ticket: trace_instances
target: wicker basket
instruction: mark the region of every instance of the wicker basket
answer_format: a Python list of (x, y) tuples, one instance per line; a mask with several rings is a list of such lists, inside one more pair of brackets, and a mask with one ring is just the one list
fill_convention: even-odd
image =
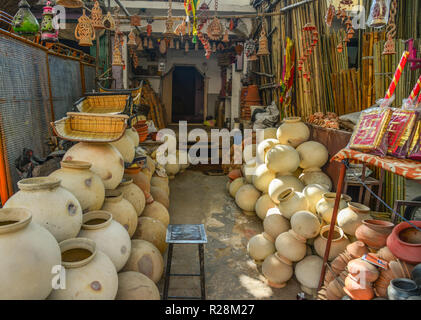
[(133, 101), (133, 102), (135, 105), (139, 105), (141, 100), (142, 89), (143, 85), (142, 87), (143, 81), (141, 85), (137, 88), (129, 89), (110, 89), (102, 87), (98, 82), (98, 84), (100, 92), (107, 93), (121, 93), (125, 94), (130, 93), (132, 97)]
[(71, 141), (84, 142), (92, 142), (107, 143), (119, 140), (124, 135), (127, 125), (128, 115), (110, 115), (87, 113), (68, 112), (66, 118), (51, 123), (53, 129), (56, 135), (62, 139)]
[(75, 103), (74, 106), (75, 111), (86, 113), (107, 114), (121, 114), (123, 113), (128, 114), (131, 112), (132, 102), (131, 94), (127, 93), (126, 94), (120, 93), (93, 93), (91, 94), (87, 94), (82, 98)]

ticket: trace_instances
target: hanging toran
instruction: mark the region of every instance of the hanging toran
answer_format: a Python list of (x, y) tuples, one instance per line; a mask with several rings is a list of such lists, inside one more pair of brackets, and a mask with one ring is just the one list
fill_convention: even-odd
[(92, 46), (92, 42), (95, 38), (95, 31), (92, 25), (91, 20), (86, 16), (86, 12), (83, 8), (83, 13), (81, 17), (78, 19), (78, 23), (75, 30), (75, 38), (79, 41), (79, 45), (82, 46)]
[(108, 12), (106, 16), (105, 16), (103, 20), (103, 24), (105, 28), (106, 29), (110, 31), (114, 31), (115, 27), (115, 21), (110, 12)]
[(200, 1), (201, 0), (184, 0), (184, 6), (186, 13), (186, 20), (189, 24), (190, 22), (190, 16), (194, 17), (193, 18), (193, 43), (196, 43), (198, 34), (197, 15), (197, 11)]
[(270, 55), (268, 48), (268, 41), (265, 28), (266, 28), (265, 18), (263, 18), (263, 20), (260, 37), (259, 40), (259, 49), (257, 53), (257, 56), (266, 56)]
[(396, 35), (396, 26), (395, 19), (397, 12), (397, 0), (392, 0), (391, 6), (390, 9), (390, 15), (388, 25), (386, 29), (387, 33), (387, 40), (384, 47), (383, 55), (392, 55), (396, 54), (394, 38)]
[(104, 23), (103, 14), (98, 1), (96, 0), (93, 7), (91, 11), (91, 19), (94, 29), (103, 29), (105, 28)]
[(207, 30), (207, 34), (210, 40), (216, 41), (221, 39), (223, 31), (222, 25), (216, 15), (218, 7), (218, 0), (215, 0), (215, 12), (214, 17), (212, 21), (209, 25)]
[(304, 80), (310, 81), (310, 72), (305, 69), (305, 63), (309, 58), (313, 52), (314, 46), (315, 48), (319, 40), (319, 35), (317, 29), (315, 25), (311, 23), (307, 23), (302, 30), (304, 42), (304, 46), (303, 53), (299, 60), (299, 65), (298, 69), (302, 72)]

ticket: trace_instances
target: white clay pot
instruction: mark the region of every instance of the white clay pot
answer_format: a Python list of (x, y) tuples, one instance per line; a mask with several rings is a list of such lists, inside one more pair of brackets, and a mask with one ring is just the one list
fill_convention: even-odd
[(126, 272), (122, 272), (118, 274), (118, 291), (116, 296), (116, 300), (160, 300), (160, 294), (158, 289), (155, 283), (146, 276), (137, 272), (130, 271)]
[(270, 128), (265, 128), (264, 131), (264, 138), (265, 140), (272, 139), (277, 139), (277, 128), (272, 127)]
[(316, 238), (319, 234), (321, 226), (320, 222), (318, 217), (312, 213), (308, 211), (299, 211), (294, 214), (291, 219), (291, 226), (293, 231), (304, 238), (309, 239)]
[(132, 239), (141, 240), (145, 240), (150, 242), (159, 249), (159, 250), (163, 255), (167, 248), (166, 237), (166, 232), (167, 230), (165, 226), (161, 221), (148, 217), (140, 217), (138, 220), (138, 226), (136, 231)]
[(86, 143), (80, 142), (69, 149), (66, 153), (63, 158), (64, 161), (85, 161), (92, 164), (91, 170), (101, 178), (104, 184), (105, 189), (114, 189), (118, 186), (122, 179), (124, 174), (124, 161), (120, 152), (110, 144), (92, 143)]
[(293, 188), (295, 192), (300, 192), (304, 189), (304, 185), (299, 179), (292, 175), (287, 175), (283, 176), (278, 176), (270, 182), (268, 190), (269, 195), (274, 202), (278, 204), (279, 204), (279, 198), (278, 200), (279, 195), (287, 189), (289, 188)]
[(267, 214), (268, 210), (275, 208), (277, 208), (277, 206), (271, 199), (268, 194), (263, 194), (257, 201), (255, 207), (255, 211), (258, 217), (262, 220), (264, 220)]
[(247, 251), (250, 256), (255, 262), (255, 263), (259, 265), (264, 261), (266, 257), (274, 253), (275, 251), (274, 239), (267, 234), (263, 233), (255, 236), (250, 239), (247, 246)]
[(283, 257), (287, 259), (292, 262), (297, 262), (301, 260), (305, 257), (307, 252), (306, 239), (296, 234), (293, 230), (289, 230), (289, 231), (282, 233), (276, 238), (275, 245), (277, 252)]
[(265, 162), (268, 168), (274, 172), (278, 173), (281, 175), (286, 175), (290, 174), (294, 172), (299, 168), (300, 158), (298, 153), (293, 147), (285, 145), (277, 145), (272, 148), (267, 152)]
[(355, 236), (355, 232), (357, 228), (361, 225), (363, 220), (367, 220), (372, 219), (370, 212), (370, 208), (364, 205), (357, 203), (349, 202), (347, 208), (343, 209), (338, 213), (337, 222), (338, 226), (348, 235)]
[(231, 196), (231, 197), (235, 198), (237, 192), (242, 186), (246, 184), (246, 180), (244, 178), (240, 177), (231, 182), (230, 186), (229, 187), (229, 192)]
[(118, 289), (118, 279), (117, 272), (113, 263), (107, 255), (96, 248), (96, 244), (93, 240), (85, 238), (75, 238), (66, 240), (60, 243), (60, 247), (62, 258), (62, 265), (65, 269), (66, 275), (66, 285), (65, 289), (58, 288), (53, 290), (48, 299), (53, 300), (114, 300)]
[(273, 208), (268, 211), (266, 216), (263, 222), (263, 226), (265, 233), (270, 234), (271, 238), (276, 239), (280, 234), (288, 231), (291, 227), (289, 220), (283, 217), (281, 213), (278, 208)]
[(54, 276), (51, 272), (53, 266), (61, 264), (61, 256), (59, 247), (57, 242), (53, 235), (40, 225), (32, 220), (32, 215), (28, 209), (20, 208), (11, 208), (9, 209), (0, 209), (0, 300), (35, 300), (46, 299), (50, 293), (52, 289), (51, 283)]
[(97, 249), (103, 252), (110, 258), (118, 272), (124, 267), (129, 257), (131, 249), (131, 243), (130, 238), (126, 230), (121, 224), (113, 220), (111, 213), (104, 211), (92, 211), (83, 215), (83, 225), (78, 237), (91, 239), (91, 240), (95, 241)]
[(132, 163), (134, 159), (135, 155), (135, 146), (131, 138), (125, 134), (125, 135), (122, 136), (122, 138), (116, 141), (109, 143), (113, 146), (119, 151), (123, 158), (124, 162), (128, 163)]
[(308, 185), (317, 184), (324, 186), (328, 191), (332, 190), (332, 181), (328, 175), (321, 171), (321, 169), (317, 168), (314, 168), (310, 169), (305, 169), (301, 175), (300, 174), (299, 178), (306, 186)]
[(270, 138), (272, 139), (267, 139), (263, 141), (260, 143), (259, 144), (257, 148), (257, 154), (256, 154), (259, 165), (265, 163), (266, 155), (269, 150), (273, 147), (280, 144), (278, 140), (275, 138)]
[(76, 237), (80, 230), (82, 223), (82, 209), (77, 199), (71, 192), (60, 186), (60, 180), (50, 177), (39, 177), (20, 180), (18, 184), (20, 191), (14, 194), (6, 203), (4, 208), (25, 208), (31, 211), (33, 221), (46, 228), (55, 237), (58, 242), (70, 238)]
[(130, 139), (133, 143), (135, 147), (138, 147), (140, 142), (139, 135), (137, 131), (132, 127), (127, 129), (126, 128), (125, 134), (126, 136), (130, 138)]
[(235, 201), (238, 206), (244, 211), (253, 212), (255, 209), (255, 205), (261, 194), (253, 185), (247, 184), (241, 187), (237, 192), (235, 197)]
[(154, 283), (158, 283), (162, 276), (164, 269), (164, 262), (163, 257), (161, 253), (157, 247), (151, 243), (145, 240), (132, 240), (131, 247), (131, 253), (129, 259), (124, 267), (123, 271), (133, 271), (138, 272), (143, 274), (153, 281)]
[(291, 188), (289, 188), (284, 191), (277, 197), (279, 202), (278, 207), (282, 214), (285, 218), (290, 219), (295, 213), (299, 211), (303, 211), (308, 209), (308, 205), (307, 200), (302, 193), (296, 192)]
[[(335, 226), (328, 260), (332, 261), (343, 252), (350, 243), (349, 239), (346, 236), (341, 228)], [(327, 225), (323, 227), (322, 226), (319, 237), (314, 241), (314, 247), (318, 255), (323, 258), (324, 256), (330, 229), (330, 225)]]
[(146, 200), (144, 194), (144, 193), (138, 186), (133, 183), (133, 179), (129, 178), (127, 178), (122, 181), (116, 190), (122, 192), (123, 198), (130, 202), (135, 209), (138, 216), (140, 216), (142, 213), (144, 209), (146, 204)]
[[(331, 222), (333, 212), (336, 196), (336, 195), (337, 194), (328, 192), (324, 194), (322, 199), (317, 203), (316, 208), (317, 214), (328, 224), (332, 223)], [(341, 210), (347, 207), (347, 202), (345, 201), (343, 196), (342, 196), (340, 201), (338, 210), (340, 211)]]
[(314, 214), (317, 214), (316, 206), (319, 201), (323, 198), (323, 194), (327, 193), (328, 191), (327, 187), (325, 186), (316, 184), (313, 184), (306, 186), (303, 191), (304, 196), (306, 197), (308, 204), (308, 210)]
[(146, 205), (145, 209), (143, 212), (142, 216), (145, 217), (149, 217), (158, 220), (163, 223), (164, 227), (168, 227), (170, 220), (170, 216), (168, 211), (165, 207), (165, 206), (160, 203), (156, 201), (155, 201), (150, 204)]
[(257, 168), (252, 180), (253, 180), (253, 185), (260, 191), (264, 193), (268, 193), (268, 189), (271, 182), (275, 177), (275, 172), (269, 170), (265, 164), (262, 164)]
[(310, 131), (307, 125), (302, 122), (300, 117), (292, 117), (284, 119), (283, 124), (278, 128), (277, 133), (277, 138), (281, 144), (285, 145), (289, 145), (295, 148), (301, 144), (309, 139), (310, 135)]
[(319, 168), (324, 166), (328, 160), (329, 156), (328, 151), (326, 147), (320, 143), (315, 141), (308, 141), (299, 145), (296, 150), (297, 150), (300, 156), (301, 161), (300, 162), (300, 166), (302, 169)]
[(315, 255), (311, 255), (306, 257), (301, 261), (296, 264), (295, 269), (295, 275), (298, 281), (301, 285), (303, 289), (311, 289), (305, 291), (312, 292), (318, 288), (319, 281), (323, 263), (323, 259)]
[(293, 270), (292, 263), (288, 260), (276, 253), (268, 256), (264, 261), (262, 265), (262, 274), (266, 277), (269, 286), (276, 288), (285, 288), (287, 281), (291, 279), (293, 275)]

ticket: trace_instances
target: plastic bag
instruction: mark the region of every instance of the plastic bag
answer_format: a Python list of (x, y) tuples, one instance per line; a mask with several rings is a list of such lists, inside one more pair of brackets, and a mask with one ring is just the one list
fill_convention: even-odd
[(388, 22), (389, 19), (390, 7), (391, 0), (372, 0), (372, 4), (370, 10), (370, 14), (367, 21), (367, 25), (370, 27), (375, 28), (381, 28), (386, 26)]
[(412, 110), (394, 109), (388, 127), (387, 131), (388, 143), (388, 154), (395, 157), (400, 158), (407, 158), (408, 151), (417, 121), (419, 117), (418, 111)]
[(256, 116), (256, 120), (254, 124), (253, 129), (262, 129), (266, 128), (273, 127), (278, 123), (280, 114), (277, 106), (274, 100), (271, 105), (267, 106), (265, 112), (257, 114)]

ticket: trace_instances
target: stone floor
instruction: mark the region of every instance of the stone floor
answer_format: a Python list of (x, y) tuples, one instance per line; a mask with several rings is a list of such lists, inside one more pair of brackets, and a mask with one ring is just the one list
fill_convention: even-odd
[[(208, 243), (205, 247), (205, 266), (207, 299), (232, 299), (236, 300), (259, 299), (268, 299), (295, 300), (300, 289), (296, 280), (292, 278), (284, 289), (274, 289), (265, 284), (265, 279), (252, 260), (248, 256), (246, 248), (249, 239), (255, 235), (263, 231), (262, 222), (258, 217), (250, 217), (243, 215), (226, 190), (227, 176), (209, 176), (199, 171), (188, 170), (178, 175), (170, 183), (170, 215), (172, 224), (204, 224), (207, 233)], [(175, 245), (173, 254), (171, 273), (199, 273), (197, 245)], [(200, 283), (199, 278), (171, 277), (169, 296), (200, 296)], [(160, 291), (163, 292), (163, 278), (159, 284)]]

